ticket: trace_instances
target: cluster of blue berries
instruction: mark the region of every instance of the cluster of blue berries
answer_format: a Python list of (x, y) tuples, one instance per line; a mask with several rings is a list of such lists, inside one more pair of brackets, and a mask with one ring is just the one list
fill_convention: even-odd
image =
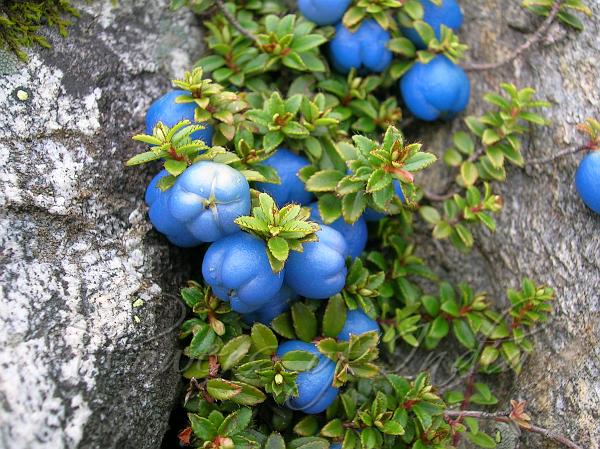
[[(298, 0), (299, 11), (308, 19), (320, 25), (336, 25), (336, 32), (330, 44), (330, 54), (332, 65), (337, 72), (346, 73), (355, 68), (359, 73), (377, 73), (385, 71), (392, 62), (393, 56), (387, 46), (392, 36), (374, 20), (364, 20), (356, 30), (352, 31), (345, 27), (341, 20), (350, 4), (350, 0)], [(437, 55), (428, 63), (416, 62), (401, 79), (399, 88), (404, 102), (414, 116), (425, 121), (434, 121), (440, 119), (450, 119), (465, 109), (470, 98), (470, 82), (464, 70), (443, 55)], [(432, 27), (437, 38), (441, 39), (441, 25), (457, 31), (462, 24), (463, 16), (460, 7), (455, 0), (444, 0), (440, 6), (436, 5), (429, 0), (422, 0), (424, 13), (423, 20)], [(401, 28), (402, 33), (418, 48), (425, 48), (425, 44), (414, 28)]]
[[(173, 186), (164, 192), (158, 188), (158, 181), (168, 173), (164, 170), (154, 177), (147, 189), (145, 198), (153, 226), (177, 247), (193, 247), (210, 242), (202, 263), (202, 276), (217, 297), (230, 303), (233, 310), (242, 314), (245, 322), (269, 324), (276, 317), (290, 308), (291, 303), (301, 297), (316, 300), (326, 299), (338, 293), (344, 288), (347, 274), (346, 258), (359, 256), (365, 248), (367, 240), (367, 224), (362, 216), (355, 224), (348, 224), (340, 218), (328, 226), (321, 224), (321, 228), (317, 233), (318, 241), (305, 243), (303, 252), (292, 252), (282, 271), (275, 273), (269, 263), (264, 241), (241, 230), (235, 222), (236, 218), (249, 214), (251, 207), (250, 185), (241, 173), (225, 164), (207, 161), (194, 163), (177, 178)], [(320, 354), (314, 344), (291, 340), (280, 345), (278, 355), (298, 349), (321, 355), (319, 365), (310, 371), (299, 374), (297, 382), (300, 394), (289, 401), (288, 407), (310, 413), (319, 413), (326, 409), (337, 396), (338, 388), (331, 387), (336, 363)], [(309, 164), (308, 160), (285, 148), (280, 148), (264, 163), (276, 169), (282, 184), (256, 183), (255, 188), (271, 195), (278, 206), (293, 203), (310, 207), (313, 221), (322, 222), (313, 194), (306, 191), (304, 183), (298, 178), (298, 171)], [(193, 119), (193, 108), (188, 104), (175, 102), (181, 91), (173, 91), (156, 100), (148, 111), (147, 124), (150, 129), (159, 121), (166, 124), (174, 124), (185, 119)], [(350, 335), (379, 330), (378, 324), (362, 312), (357, 310), (348, 312), (345, 325), (337, 338), (348, 341)], [(200, 137), (211, 144), (212, 128), (207, 124)], [(383, 215), (367, 210), (370, 220), (380, 219)]]

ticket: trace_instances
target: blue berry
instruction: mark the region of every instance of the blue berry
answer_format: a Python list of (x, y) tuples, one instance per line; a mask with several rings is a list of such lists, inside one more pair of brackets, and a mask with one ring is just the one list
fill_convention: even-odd
[(363, 21), (357, 30), (353, 32), (348, 29), (341, 23), (336, 26), (336, 33), (330, 44), (330, 52), (333, 66), (338, 71), (342, 73), (348, 73), (352, 68), (356, 69), (359, 73), (382, 72), (390, 65), (393, 57), (391, 51), (386, 47), (391, 38), (389, 32), (383, 29), (376, 21), (370, 19)]
[[(177, 103), (176, 98), (183, 95), (189, 95), (189, 92), (181, 90), (173, 90), (160, 97), (152, 103), (147, 112), (145, 121), (146, 127), (146, 134), (152, 134), (153, 129), (159, 121), (168, 127), (172, 127), (181, 121), (186, 120), (195, 123), (194, 115), (196, 106), (194, 103)], [(207, 123), (201, 123), (205, 128), (196, 132), (191, 135), (192, 139), (202, 139), (208, 146), (212, 145), (213, 130), (212, 126)]]
[(594, 151), (583, 158), (576, 173), (575, 181), (577, 190), (580, 196), (586, 205), (595, 212), (600, 214), (600, 151)]
[(467, 107), (470, 95), (470, 82), (464, 70), (442, 55), (438, 55), (426, 64), (418, 62), (413, 65), (400, 81), (400, 88), (404, 102), (414, 116), (425, 121), (434, 121), (438, 119), (451, 119)]

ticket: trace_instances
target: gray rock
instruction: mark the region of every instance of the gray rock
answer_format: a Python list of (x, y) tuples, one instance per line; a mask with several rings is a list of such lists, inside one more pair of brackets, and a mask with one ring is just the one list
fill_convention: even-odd
[[(505, 388), (501, 396), (529, 401), (529, 412), (539, 425), (555, 429), (591, 449), (600, 448), (600, 236), (600, 217), (586, 208), (577, 195), (573, 181), (577, 165), (582, 156), (578, 154), (541, 166), (509, 170), (508, 180), (500, 189), (506, 204), (498, 219), (497, 233), (477, 232), (478, 246), (470, 256), (462, 256), (448, 245), (435, 246), (426, 242), (423, 251), (433, 266), (457, 281), (467, 279), (500, 303), (504, 301), (506, 288), (517, 288), (521, 277), (528, 277), (556, 288), (557, 296), (553, 318), (535, 338), (536, 352), (528, 361), (512, 387)], [(519, 87), (531, 86), (554, 106), (549, 114), (553, 124), (544, 130), (536, 130), (524, 150), (525, 159), (540, 158), (584, 142), (574, 127), (589, 117), (597, 118), (600, 110), (600, 68), (597, 63), (600, 52), (600, 2), (588, 1), (596, 17), (584, 20), (585, 32), (566, 32), (556, 25), (551, 31), (550, 40), (533, 49), (527, 56), (498, 70), (471, 74), (474, 94), (469, 113), (481, 114), (487, 108), (481, 98), (484, 93), (497, 90), (501, 81), (513, 82)], [(472, 49), (471, 57), (478, 62), (493, 62), (510, 54), (528, 35), (512, 29), (514, 9), (511, 0), (494, 1), (462, 0), (466, 18), (461, 37)], [(448, 144), (450, 133), (464, 126), (458, 120), (446, 126), (427, 126), (420, 134), (431, 149), (441, 152)], [(437, 165), (425, 175), (425, 184), (440, 191), (448, 173)], [(536, 437), (528, 437), (522, 447), (548, 448), (554, 446)]]
[(10, 68), (10, 74), (0, 77), (0, 246), (0, 448), (159, 448), (179, 388), (177, 326), (183, 316), (176, 290), (190, 274), (190, 253), (175, 252), (148, 225), (142, 200), (145, 185), (158, 168), (126, 169), (122, 163), (141, 148), (131, 141), (131, 135), (142, 130), (144, 111), (152, 100), (168, 88), (170, 78), (189, 66), (202, 50), (200, 32), (192, 15), (166, 13), (168, 1), (125, 0), (114, 10), (110, 0), (79, 3), (83, 14), (66, 40), (50, 34), (53, 50), (31, 50), (29, 63)]

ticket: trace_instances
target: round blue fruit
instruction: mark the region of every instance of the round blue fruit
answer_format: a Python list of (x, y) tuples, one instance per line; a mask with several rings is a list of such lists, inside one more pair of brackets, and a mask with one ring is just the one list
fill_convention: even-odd
[(244, 314), (242, 318), (245, 323), (250, 324), (257, 322), (267, 325), (271, 324), (272, 320), (289, 309), (292, 302), (296, 300), (298, 296), (291, 288), (284, 284), (278, 293), (267, 303), (255, 312)]
[(319, 362), (317, 366), (311, 370), (298, 373), (296, 380), (298, 388), (298, 396), (292, 398), (287, 401), (286, 405), (293, 410), (299, 410), (307, 414), (315, 414), (320, 413), (326, 410), (336, 398), (339, 392), (338, 388), (332, 387), (335, 371), (335, 363), (320, 353), (314, 344), (295, 340), (290, 340), (279, 345), (276, 356), (281, 357), (288, 352), (299, 350), (308, 352), (319, 356)]
[[(438, 40), (441, 40), (441, 26), (443, 25), (456, 31), (460, 28), (463, 22), (463, 15), (461, 9), (456, 0), (443, 0), (440, 6), (436, 5), (430, 0), (421, 0), (424, 11), (423, 21), (430, 25), (433, 29)], [(401, 32), (419, 48), (424, 48), (427, 46), (414, 28), (409, 28), (403, 27)]]
[(184, 224), (177, 221), (168, 210), (168, 202), (170, 195), (170, 189), (163, 192), (156, 186), (160, 179), (168, 175), (167, 170), (161, 170), (153, 179), (147, 188), (145, 196), (145, 201), (149, 208), (149, 218), (155, 228), (161, 233), (173, 244), (180, 247), (192, 247), (200, 245), (202, 241), (197, 239), (189, 232)]
[[(359, 256), (364, 250), (367, 242), (368, 232), (367, 226), (365, 220), (361, 217), (353, 224), (346, 223), (343, 218), (339, 218), (332, 223), (327, 225), (339, 232), (345, 239), (347, 246), (347, 252), (345, 256), (355, 258)], [(322, 219), (318, 209), (318, 204), (315, 202), (310, 205), (311, 211), (311, 219), (322, 224)]]
[(438, 119), (451, 119), (467, 107), (470, 95), (470, 82), (464, 70), (442, 55), (438, 55), (426, 64), (418, 62), (413, 65), (400, 81), (400, 88), (405, 104), (414, 116), (425, 121), (434, 121)]
[(206, 161), (201, 161), (187, 168), (177, 179), (171, 190), (168, 205), (168, 209), (175, 219), (185, 224), (190, 233), (203, 242), (212, 242), (240, 230), (234, 220), (240, 216), (249, 214), (251, 206), (250, 192), (248, 182), (240, 172), (224, 164)]
[(284, 271), (277, 273), (273, 272), (268, 260), (265, 243), (256, 237), (244, 232), (238, 232), (220, 239), (210, 245), (204, 257), (202, 265), (202, 274), (205, 282), (210, 286), (217, 297), (225, 301), (229, 301), (233, 310), (240, 313), (248, 313), (253, 312), (269, 302), (281, 289), (284, 277)]
[[(181, 121), (188, 120), (193, 123), (196, 121), (194, 116), (196, 105), (193, 103), (177, 103), (176, 98), (183, 95), (189, 95), (189, 92), (182, 90), (173, 90), (160, 97), (152, 103), (146, 114), (146, 133), (151, 135), (154, 128), (159, 121), (168, 127), (172, 127)], [(196, 132), (191, 135), (192, 139), (202, 139), (208, 146), (212, 145), (213, 130), (212, 126), (207, 123), (201, 123), (205, 128)]]
[(370, 19), (363, 21), (357, 30), (353, 32), (348, 29), (341, 23), (336, 26), (336, 33), (330, 44), (330, 51), (332, 63), (335, 69), (342, 73), (348, 73), (353, 67), (360, 73), (383, 72), (390, 64), (393, 57), (391, 51), (386, 47), (391, 38), (389, 32), (383, 29), (375, 20)]
[[(363, 214), (364, 221), (371, 222), (378, 221), (385, 217), (386, 215), (375, 210), (371, 208), (367, 208)], [(393, 180), (394, 189), (395, 193), (400, 199), (404, 204), (405, 198), (401, 188), (401, 183), (397, 180)]]
[(298, 0), (298, 8), (302, 15), (309, 20), (317, 24), (322, 26), (335, 24), (340, 21), (348, 8), (350, 4), (351, 0)]
[(302, 205), (306, 205), (311, 201), (313, 197), (312, 193), (305, 190), (305, 185), (298, 176), (299, 170), (311, 163), (302, 156), (298, 155), (287, 149), (283, 148), (279, 148), (274, 155), (263, 162), (263, 164), (274, 168), (277, 172), (281, 180), (281, 184), (263, 183), (256, 183), (256, 187), (259, 191), (267, 193), (273, 198), (280, 208), (289, 203), (294, 203)]
[(350, 335), (361, 335), (365, 333), (373, 331), (380, 332), (380, 328), (377, 322), (372, 319), (360, 310), (351, 310), (347, 312), (346, 320), (342, 329), (337, 337), (339, 340), (348, 341), (350, 340)]
[(586, 205), (595, 212), (600, 214), (600, 151), (594, 151), (583, 158), (578, 168), (575, 180), (577, 190), (580, 196)]
[(305, 243), (303, 252), (291, 251), (285, 266), (286, 272), (286, 283), (300, 295), (310, 299), (326, 299), (340, 292), (345, 285), (347, 270), (345, 263), (345, 258), (348, 251), (345, 239), (339, 232), (328, 226), (322, 225), (321, 230), (317, 232), (318, 241)]

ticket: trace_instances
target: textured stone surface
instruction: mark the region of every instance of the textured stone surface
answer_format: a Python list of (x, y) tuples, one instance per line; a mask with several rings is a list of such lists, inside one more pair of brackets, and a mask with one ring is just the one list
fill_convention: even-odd
[[(30, 60), (0, 77), (0, 268), (0, 448), (154, 448), (160, 445), (177, 392), (179, 377), (174, 360), (178, 354), (175, 332), (182, 310), (175, 295), (177, 284), (189, 275), (189, 254), (175, 252), (149, 228), (141, 198), (152, 169), (125, 169), (122, 163), (139, 149), (130, 139), (132, 133), (142, 129), (143, 114), (151, 100), (168, 87), (170, 76), (181, 73), (201, 51), (199, 30), (190, 14), (164, 14), (168, 1), (127, 0), (114, 10), (109, 0), (80, 3), (83, 14), (65, 41), (52, 35), (53, 51), (32, 50)], [(21, 102), (15, 94), (19, 89), (27, 92), (30, 98)]]
[[(537, 351), (504, 395), (529, 401), (531, 415), (539, 425), (556, 429), (591, 449), (600, 448), (600, 225), (600, 217), (585, 207), (578, 197), (573, 182), (574, 174), (581, 155), (568, 157), (543, 166), (509, 170), (508, 182), (500, 188), (506, 204), (498, 220), (497, 233), (478, 232), (478, 246), (470, 257), (461, 256), (448, 245), (426, 248), (430, 263), (456, 280), (467, 279), (499, 301), (504, 301), (506, 287), (518, 287), (518, 279), (527, 276), (556, 288), (557, 298), (553, 319), (535, 338)], [(586, 28), (582, 33), (566, 32), (557, 25), (551, 31), (550, 40), (535, 48), (528, 56), (497, 70), (473, 74), (473, 101), (469, 113), (482, 113), (486, 106), (479, 98), (487, 91), (496, 91), (500, 81), (513, 81), (518, 87), (533, 86), (541, 96), (554, 104), (549, 114), (553, 122), (547, 129), (535, 132), (524, 151), (526, 159), (540, 158), (584, 141), (574, 127), (592, 115), (598, 118), (600, 107), (600, 68), (597, 63), (600, 52), (600, 2), (589, 1), (596, 18), (584, 20)], [(471, 57), (478, 62), (492, 62), (511, 54), (511, 50), (524, 42), (540, 21), (523, 11), (516, 2), (509, 0), (462, 0), (467, 22), (460, 37), (472, 47)], [(433, 150), (447, 147), (451, 131), (460, 129), (462, 123), (456, 121), (450, 125), (425, 127), (420, 133)], [(428, 184), (442, 188), (445, 172), (439, 168), (426, 174)], [(529, 448), (555, 447), (536, 437), (529, 437), (522, 446)]]

